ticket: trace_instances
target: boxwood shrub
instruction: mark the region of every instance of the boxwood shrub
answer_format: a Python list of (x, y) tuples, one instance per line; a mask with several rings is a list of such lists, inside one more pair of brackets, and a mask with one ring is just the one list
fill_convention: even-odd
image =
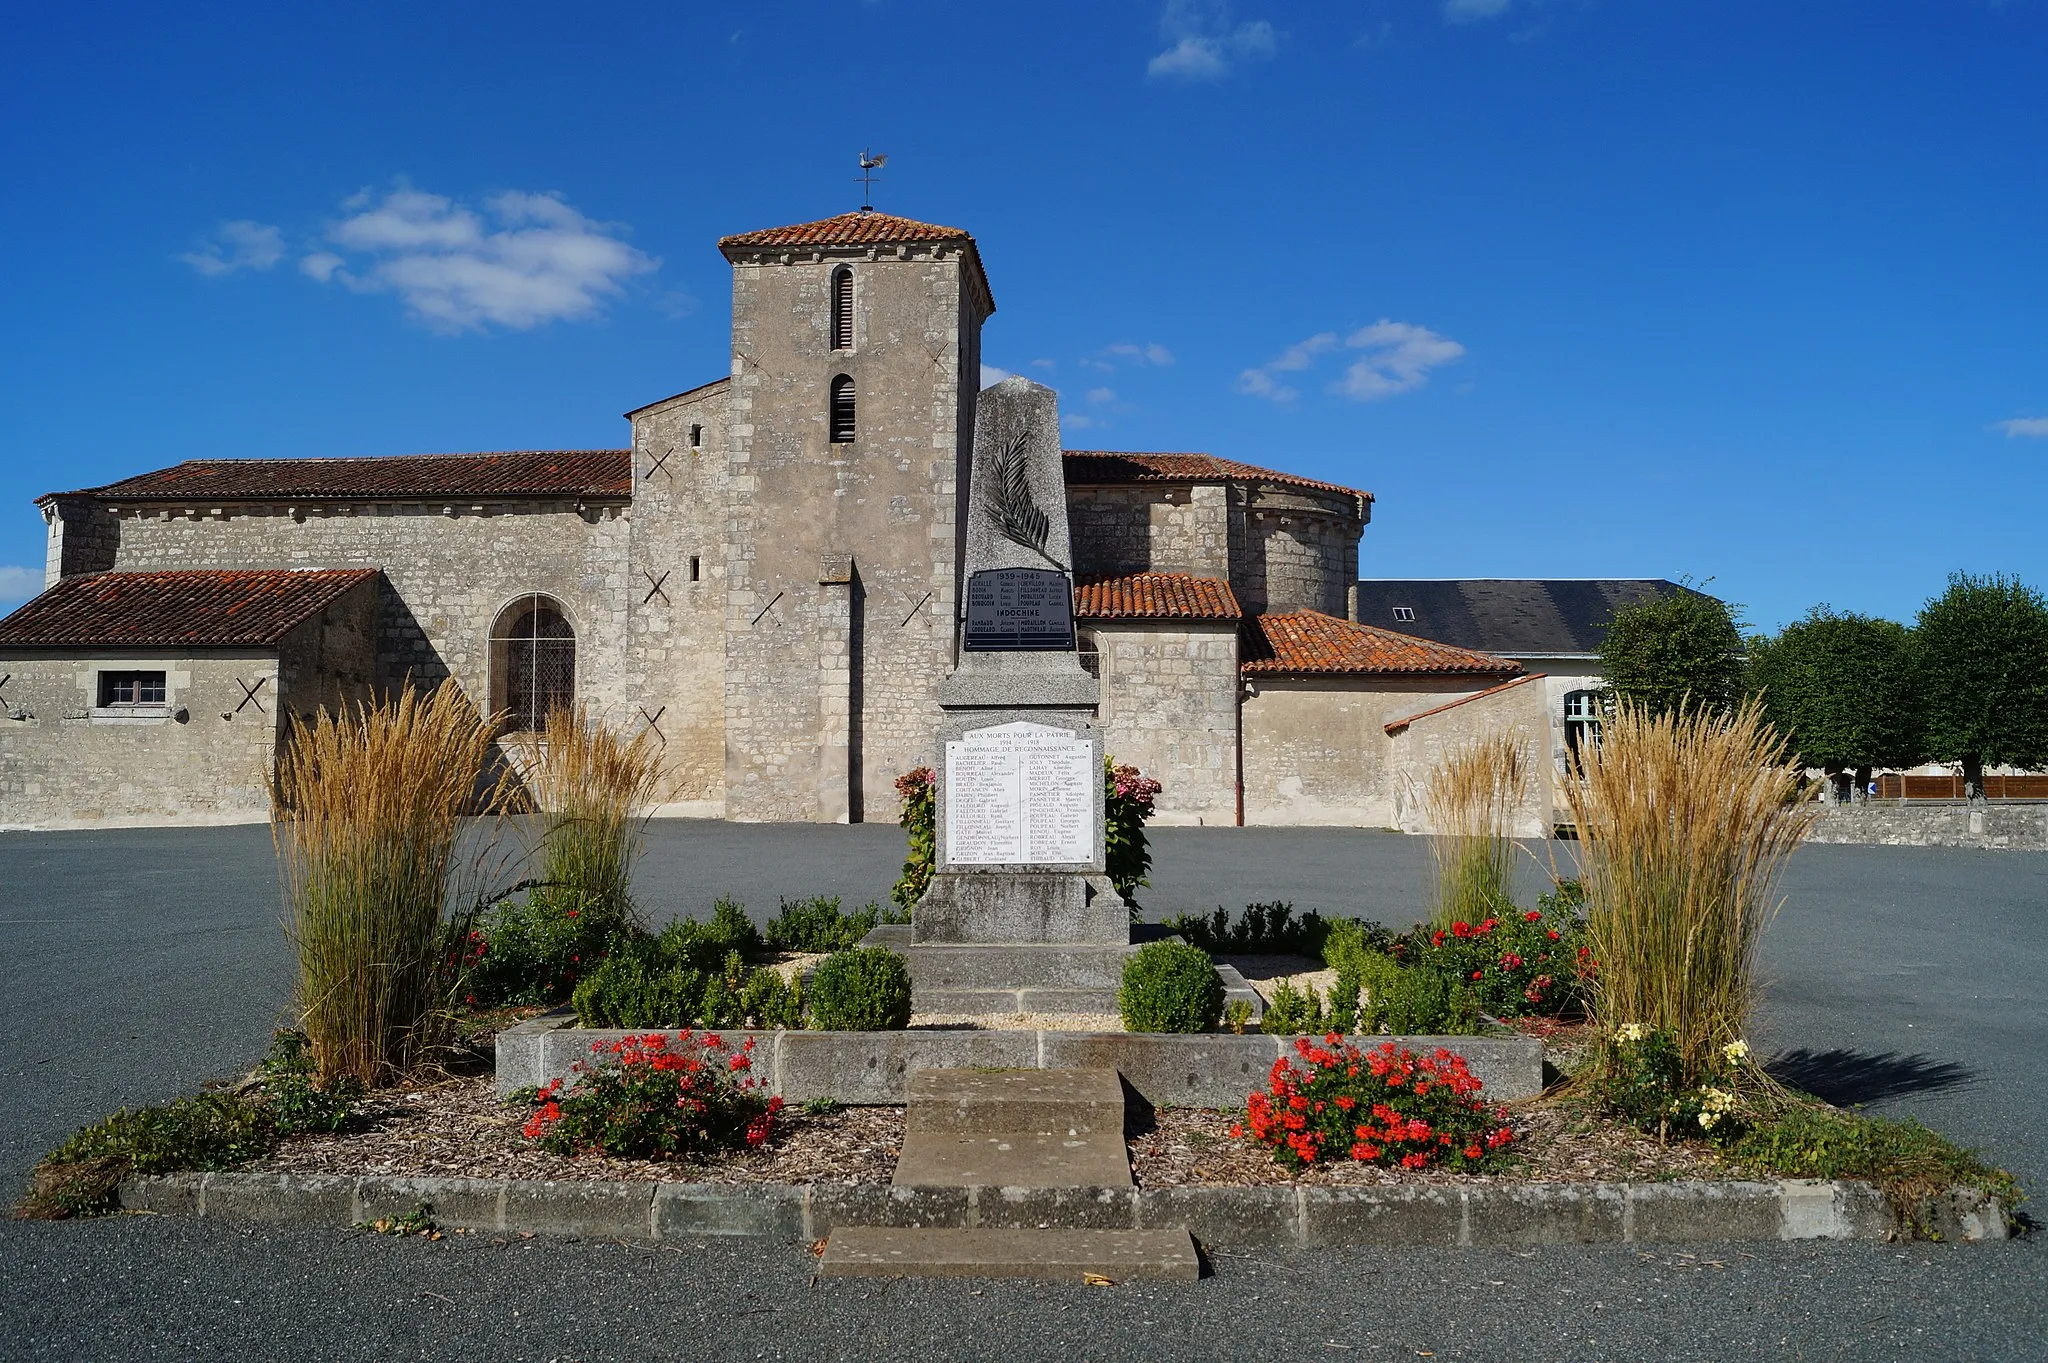
[(1133, 1032), (1197, 1033), (1214, 1029), (1222, 1015), (1225, 989), (1206, 952), (1181, 941), (1158, 941), (1143, 946), (1125, 965), (1118, 1004), (1126, 1030)]
[(818, 966), (806, 994), (813, 1026), (818, 1029), (851, 1031), (900, 1030), (907, 1027), (911, 1014), (912, 986), (906, 958), (885, 948), (857, 948), (835, 952)]

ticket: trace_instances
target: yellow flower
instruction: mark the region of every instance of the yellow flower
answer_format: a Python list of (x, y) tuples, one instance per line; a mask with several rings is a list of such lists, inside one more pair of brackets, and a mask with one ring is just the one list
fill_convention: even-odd
[(1617, 1039), (1625, 1043), (1635, 1043), (1644, 1040), (1648, 1035), (1648, 1028), (1642, 1024), (1632, 1023), (1622, 1026), (1617, 1033)]
[(1745, 1041), (1739, 1040), (1727, 1044), (1723, 1049), (1724, 1056), (1730, 1063), (1739, 1063), (1748, 1058), (1750, 1049)]

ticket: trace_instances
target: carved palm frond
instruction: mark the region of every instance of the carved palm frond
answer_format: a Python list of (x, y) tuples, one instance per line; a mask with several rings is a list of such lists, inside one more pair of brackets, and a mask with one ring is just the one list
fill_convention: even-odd
[(988, 489), (989, 513), (999, 532), (1008, 539), (1044, 557), (1050, 526), (1048, 514), (1035, 504), (1028, 481), (1028, 469), (1025, 452), (1030, 432), (1024, 431), (1016, 435), (997, 456), (993, 463)]

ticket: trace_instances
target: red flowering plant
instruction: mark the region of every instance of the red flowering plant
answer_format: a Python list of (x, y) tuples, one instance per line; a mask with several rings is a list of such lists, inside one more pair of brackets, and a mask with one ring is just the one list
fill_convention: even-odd
[(1250, 1094), (1245, 1120), (1231, 1131), (1270, 1147), (1281, 1163), (1298, 1169), (1338, 1158), (1414, 1170), (1443, 1166), (1466, 1172), (1488, 1167), (1514, 1139), (1504, 1110), (1492, 1109), (1479, 1097), (1482, 1086), (1461, 1057), (1441, 1047), (1426, 1056), (1389, 1042), (1365, 1052), (1333, 1033), (1321, 1038), (1296, 1038), (1294, 1058), (1284, 1056), (1271, 1067), (1268, 1089)]
[(657, 1160), (759, 1146), (771, 1136), (783, 1099), (764, 1093), (765, 1084), (751, 1074), (753, 1039), (733, 1050), (715, 1033), (681, 1030), (673, 1037), (655, 1031), (592, 1044), (595, 1062), (578, 1062), (568, 1087), (558, 1078), (530, 1093), (535, 1109), (523, 1128), (525, 1138), (562, 1155), (594, 1153), (626, 1158)]
[(1537, 909), (1518, 911), (1508, 908), (1477, 923), (1457, 922), (1447, 931), (1420, 927), (1396, 939), (1389, 951), (1405, 967), (1437, 972), (1464, 984), (1476, 997), (1482, 1010), (1495, 1016), (1577, 1014), (1597, 966), (1585, 941), (1584, 921), (1576, 911), (1580, 899), (1576, 882), (1566, 881), (1554, 893), (1542, 896)]

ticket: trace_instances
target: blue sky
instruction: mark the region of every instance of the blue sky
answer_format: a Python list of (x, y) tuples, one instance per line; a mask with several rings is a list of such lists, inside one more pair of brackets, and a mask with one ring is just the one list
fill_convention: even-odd
[(0, 474), (0, 605), (39, 587), (43, 529), (30, 499), (194, 457), (324, 456), (624, 444), (622, 411), (725, 372), (729, 288), (716, 237), (857, 207), (856, 152), (889, 152), (877, 207), (975, 232), (998, 300), (984, 358), (1060, 389), (1069, 446), (1206, 451), (1365, 487), (1380, 498), (1361, 553), (1365, 576), (1694, 576), (1772, 627), (1817, 603), (1907, 618), (1954, 568), (2048, 577), (2048, 1), (1366, 0), (1351, 4), (839, 2), (778, 5), (17, 6), (0, 60)]

